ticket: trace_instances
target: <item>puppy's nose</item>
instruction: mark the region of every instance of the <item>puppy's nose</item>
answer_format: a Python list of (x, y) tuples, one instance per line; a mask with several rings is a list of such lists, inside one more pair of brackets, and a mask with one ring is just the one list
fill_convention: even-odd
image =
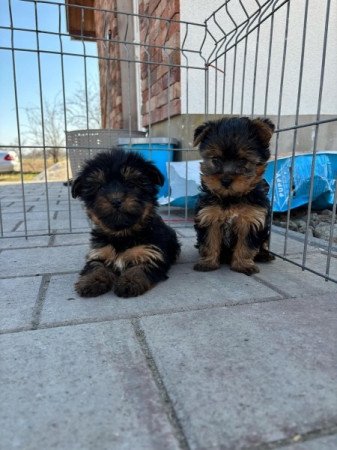
[(112, 199), (111, 201), (112, 205), (116, 208), (118, 208), (122, 205), (122, 201), (119, 199)]
[(230, 185), (232, 181), (233, 180), (227, 179), (222, 179), (221, 182), (222, 186), (226, 188), (228, 188)]

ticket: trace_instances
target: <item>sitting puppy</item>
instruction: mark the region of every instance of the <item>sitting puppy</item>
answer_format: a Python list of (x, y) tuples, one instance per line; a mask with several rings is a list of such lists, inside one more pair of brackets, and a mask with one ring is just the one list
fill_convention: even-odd
[(232, 117), (204, 123), (194, 131), (194, 145), (199, 147), (202, 159), (201, 166), (201, 190), (195, 212), (195, 227), (197, 234), (197, 245), (200, 255), (200, 259), (193, 269), (199, 271), (209, 271), (218, 269), (221, 262), (229, 263), (232, 270), (250, 275), (260, 271), (254, 261), (268, 261), (275, 258), (268, 252), (268, 239), (270, 231), (270, 203), (267, 197), (268, 185), (263, 179), (266, 163), (270, 156), (269, 145), (274, 129), (273, 123), (268, 119), (255, 119)]
[(180, 252), (180, 248), (175, 231), (165, 224), (156, 211), (157, 203), (156, 198), (159, 188), (164, 182), (163, 176), (154, 165), (135, 153), (115, 149), (109, 152), (102, 152), (87, 162), (72, 186), (72, 196), (81, 198), (84, 202), (88, 216), (94, 225), (91, 235), (91, 250), (87, 256), (87, 261), (75, 286), (76, 291), (83, 297), (94, 297), (113, 290), (117, 296), (128, 297), (141, 295), (158, 282), (167, 279), (167, 273), (170, 267), (176, 260)]

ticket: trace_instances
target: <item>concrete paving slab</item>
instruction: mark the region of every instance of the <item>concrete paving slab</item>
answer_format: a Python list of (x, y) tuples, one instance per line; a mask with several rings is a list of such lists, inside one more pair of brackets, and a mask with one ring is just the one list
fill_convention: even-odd
[(18, 234), (18, 233), (13, 233), (11, 238), (0, 238), (0, 249), (23, 248), (47, 246), (51, 236), (40, 236), (26, 237), (28, 238), (22, 237), (13, 237)]
[(332, 282), (327, 282), (321, 277), (314, 275), (308, 271), (302, 271), (302, 269), (284, 260), (278, 259), (270, 264), (260, 264), (260, 273), (254, 275), (254, 278), (258, 279), (273, 287), (282, 291), (286, 297), (303, 297), (309, 295), (331, 292), (337, 294), (337, 284)]
[(140, 320), (151, 353), (167, 389), (191, 449), (203, 449), (218, 448), (230, 450), (248, 448), (293, 437), (335, 422), (337, 410), (336, 369), (337, 347), (337, 303), (333, 294), (319, 297), (220, 308), (204, 311), (189, 312), (156, 317), (147, 317)]
[(282, 450), (336, 450), (337, 448), (337, 435), (332, 435), (334, 436), (328, 436), (303, 442), (282, 447)]
[(3, 250), (0, 254), (1, 277), (23, 276), (32, 275), (37, 275), (45, 273), (55, 273), (62, 272), (79, 271), (84, 261), (85, 255), (88, 249), (85, 245), (81, 246), (68, 246), (66, 249), (62, 247), (53, 247)]
[[(76, 209), (75, 211), (71, 211), (70, 214), (70, 215), (72, 219), (76, 218), (76, 220), (83, 218), (88, 224), (88, 220), (86, 215), (82, 209)], [(57, 214), (57, 221), (69, 221), (69, 211), (68, 209), (66, 210), (58, 211)]]
[(1, 220), (1, 229), (4, 236), (8, 236), (11, 232), (18, 230), (17, 229), (24, 220), (24, 215), (22, 214), (12, 214), (14, 215), (8, 214), (3, 214)]
[[(306, 267), (321, 273), (324, 274), (326, 273), (328, 253), (324, 251), (316, 251), (316, 254), (308, 254), (306, 260), (305, 265)], [(337, 280), (337, 255), (334, 253), (332, 253), (332, 257), (330, 259), (330, 264), (329, 275), (333, 278)], [(302, 264), (302, 255), (298, 255), (291, 258), (291, 260), (299, 264)]]
[(76, 233), (69, 234), (55, 235), (54, 243), (53, 245), (55, 246), (62, 245), (83, 244), (88, 245), (90, 241), (90, 234), (88, 231), (87, 233), (83, 233), (75, 234)]
[(281, 295), (250, 277), (230, 271), (228, 268), (222, 268), (218, 271), (203, 274), (193, 271), (190, 264), (180, 264), (172, 267), (169, 273), (169, 279), (157, 285), (150, 291), (139, 297), (127, 299), (118, 298), (113, 292), (95, 298), (87, 299), (80, 298), (74, 290), (74, 283), (79, 275), (75, 274), (56, 276), (52, 277), (46, 296), (44, 306), (41, 315), (41, 324), (66, 323), (77, 321), (102, 319), (103, 320), (131, 317), (174, 311), (182, 311), (192, 309), (212, 307), (216, 305), (228, 305), (274, 299), (279, 299)]
[[(30, 233), (31, 232), (37, 231), (41, 232), (48, 232), (48, 222), (47, 218), (44, 218), (40, 220), (29, 220), (27, 223), (27, 227)], [(50, 222), (50, 226), (51, 230), (58, 230), (59, 232), (64, 231), (68, 231), (70, 226), (69, 223), (69, 219), (65, 220), (53, 220), (51, 214)], [(80, 231), (84, 232), (89, 229), (89, 225), (87, 220), (85, 217), (81, 218), (74, 217), (72, 220), (72, 229), (75, 231)], [(16, 229), (16, 231), (23, 232), (24, 230), (24, 225), (22, 222)]]
[(183, 237), (190, 238), (196, 238), (196, 233), (194, 229), (193, 224), (188, 225), (184, 227), (180, 226), (176, 227), (175, 228), (178, 234)]
[(125, 321), (111, 324), (97, 324), (3, 335), (0, 339), (1, 364), (0, 369), (2, 386), (0, 390), (1, 402), (0, 420), (1, 424), (1, 449), (23, 449), (27, 450), (46, 449), (103, 449), (176, 449), (180, 448), (162, 406), (156, 385), (147, 366), (131, 325)]
[[(21, 184), (17, 184), (12, 186), (8, 185), (4, 185), (2, 182), (1, 197), (4, 201), (9, 199), (21, 198), (22, 201), (23, 194), (23, 190)], [(25, 198), (34, 198), (41, 196), (41, 190), (37, 190), (29, 188), (25, 184), (24, 191)]]
[[(310, 250), (315, 249), (325, 248), (328, 246), (328, 242), (326, 240), (311, 236), (309, 236), (308, 239), (308, 247)], [(288, 230), (288, 241), (289, 239), (295, 241), (296, 241), (302, 244), (302, 247), (305, 239), (305, 234), (304, 234), (290, 230)], [(272, 229), (272, 231), (280, 235), (284, 238), (286, 230), (284, 228), (275, 226), (273, 224)], [(336, 249), (336, 244), (335, 247)]]
[[(303, 242), (293, 239), (289, 237), (287, 238), (287, 242), (286, 255), (284, 252), (285, 236), (274, 231), (271, 235), (270, 250), (277, 254), (285, 256), (303, 252)], [(308, 246), (308, 251), (314, 251), (317, 249)]]
[(179, 256), (178, 263), (190, 263), (194, 265), (197, 261), (198, 261), (199, 257), (198, 249), (195, 248), (196, 241), (194, 237), (189, 238), (185, 238), (178, 236), (179, 240), (182, 244), (180, 258)]
[[(46, 202), (31, 202), (25, 207), (31, 212), (41, 212), (46, 214)], [(58, 202), (53, 202), (49, 204), (50, 209), (54, 212), (55, 211), (66, 211), (70, 210), (67, 202), (56, 201)], [(16, 203), (4, 209), (6, 213), (13, 213), (17, 212), (22, 213), (23, 209), (21, 205), (21, 207)], [(82, 211), (82, 207), (80, 205), (71, 203), (71, 211), (73, 212), (78, 211), (79, 213)]]
[[(8, 220), (14, 221), (24, 220), (24, 215), (22, 210), (18, 212), (8, 212), (5, 210), (2, 215), (3, 220), (6, 221), (4, 220), (10, 221)], [(35, 212), (31, 211), (26, 213), (26, 216), (27, 220), (30, 218), (34, 218), (35, 220), (40, 219), (47, 217), (47, 213), (45, 208), (42, 212)]]
[[(13, 214), (18, 213), (23, 214), (24, 209), (23, 207), (22, 200), (21, 202), (15, 201), (16, 202), (11, 202), (6, 205), (1, 204), (2, 210), (2, 214)], [(26, 201), (25, 206), (25, 210), (27, 214), (29, 212), (36, 207), (37, 203), (38, 202), (31, 202), (27, 203)]]
[(30, 327), (32, 322), (32, 315), (36, 301), (37, 300), (42, 277), (34, 277), (32, 278), (24, 278), (4, 279), (0, 280), (0, 295), (1, 299), (0, 306), (0, 331), (21, 328)]

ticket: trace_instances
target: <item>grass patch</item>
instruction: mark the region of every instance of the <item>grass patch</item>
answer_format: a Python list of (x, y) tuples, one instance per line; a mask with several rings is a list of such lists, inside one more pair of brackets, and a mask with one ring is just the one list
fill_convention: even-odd
[[(9, 172), (5, 173), (0, 173), (0, 183), (3, 182), (20, 182), (21, 180), (21, 173), (19, 172)], [(28, 172), (23, 174), (23, 180), (26, 181), (30, 181), (34, 179), (39, 173), (40, 172)]]
[[(22, 164), (23, 172), (26, 173), (33, 173), (37, 174), (44, 171), (45, 169), (45, 163), (43, 158), (24, 157), (22, 160)], [(52, 158), (47, 158), (46, 163), (47, 168), (51, 167), (54, 163)], [(63, 161), (62, 157), (59, 161)]]
[[(44, 158), (23, 157), (22, 161), (23, 175), (23, 181), (29, 181), (33, 180), (36, 176), (45, 170), (45, 163)], [(6, 172), (4, 173), (0, 173), (0, 182), (21, 182), (21, 172)], [(46, 163), (47, 169), (53, 165), (54, 163), (52, 158), (47, 158)], [(63, 161), (66, 158), (60, 158), (59, 162)]]

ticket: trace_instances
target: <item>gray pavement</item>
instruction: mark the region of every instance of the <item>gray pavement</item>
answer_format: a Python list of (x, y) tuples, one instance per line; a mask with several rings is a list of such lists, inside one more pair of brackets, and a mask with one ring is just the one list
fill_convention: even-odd
[[(198, 273), (191, 270), (197, 256), (193, 226), (179, 222), (179, 211), (173, 210), (170, 216), (182, 243), (182, 256), (171, 270), (169, 279), (139, 298), (121, 299), (110, 293), (95, 299), (80, 299), (75, 292), (73, 286), (88, 248), (88, 222), (78, 202), (71, 201), (71, 221), (69, 221), (68, 189), (57, 182), (49, 186), (49, 202), (45, 201), (45, 184), (26, 185), (27, 222), (24, 226), (22, 195), (15, 185), (1, 186), (2, 233), (11, 237), (0, 239), (1, 286), (0, 345), (0, 449), (125, 449), (129, 450), (172, 449), (240, 449), (337, 450), (337, 286), (280, 258), (270, 264), (260, 264), (260, 273), (250, 277), (230, 271), (226, 265), (211, 273)], [(288, 242), (288, 255), (300, 262), (304, 243), (292, 233)], [(319, 245), (309, 245), (308, 260), (316, 267), (324, 255)], [(272, 237), (272, 249), (280, 254), (284, 246), (284, 237), (276, 229)], [(27, 239), (19, 237), (26, 226), (32, 236)], [(53, 235), (47, 236), (48, 214)], [(332, 258), (332, 271), (336, 274), (336, 258)]]

